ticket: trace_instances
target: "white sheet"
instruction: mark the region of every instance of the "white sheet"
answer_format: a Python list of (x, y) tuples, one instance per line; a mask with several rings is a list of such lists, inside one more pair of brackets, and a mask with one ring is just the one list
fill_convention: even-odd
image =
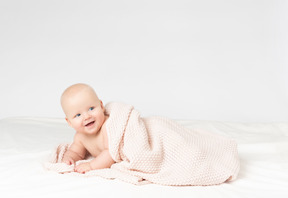
[(65, 142), (71, 142), (74, 132), (71, 128), (69, 128), (63, 119), (23, 118), (8, 118), (0, 120), (0, 197), (77, 197), (84, 196), (91, 197), (104, 196), (108, 198), (113, 197), (205, 197), (221, 198), (226, 197), (259, 197), (263, 198), (278, 197), (288, 197), (288, 123), (239, 123), (208, 121), (178, 121), (182, 124), (188, 127), (198, 127), (234, 138), (239, 144), (239, 153), (241, 161), (241, 167), (238, 179), (232, 182), (223, 184), (216, 186), (200, 187), (196, 186), (190, 187), (173, 187), (150, 184), (141, 186), (137, 186), (117, 180), (108, 180), (98, 177), (85, 178), (58, 174), (51, 172), (45, 170), (42, 165), (56, 145)]

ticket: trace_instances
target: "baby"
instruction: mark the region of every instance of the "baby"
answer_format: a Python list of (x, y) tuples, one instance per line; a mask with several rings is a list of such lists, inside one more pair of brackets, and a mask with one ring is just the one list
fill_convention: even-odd
[(66, 120), (71, 127), (75, 129), (76, 133), (73, 142), (66, 153), (64, 153), (63, 162), (69, 165), (75, 164), (76, 161), (84, 159), (87, 154), (91, 154), (94, 158), (92, 161), (75, 166), (75, 171), (79, 173), (85, 173), (91, 170), (106, 168), (110, 168), (115, 162), (110, 155), (108, 145), (108, 139), (105, 124), (109, 116), (105, 114), (105, 109), (101, 100), (97, 96), (94, 90), (89, 86), (85, 84), (76, 84), (67, 88), (61, 96), (61, 106), (66, 116)]
[[(68, 124), (76, 130), (73, 142), (64, 155), (62, 161), (69, 165), (74, 165), (74, 171), (81, 173), (86, 173), (91, 170), (109, 168), (107, 171), (95, 171), (104, 177), (108, 174), (108, 178), (119, 178), (132, 183), (139, 183), (144, 181), (165, 185), (212, 185), (235, 179), (239, 171), (239, 159), (237, 149), (237, 144), (234, 140), (201, 130), (195, 128), (189, 129), (172, 120), (158, 116), (144, 117), (131, 105), (122, 103), (114, 102), (109, 103), (104, 107), (102, 102), (97, 96), (95, 92), (90, 86), (83, 84), (75, 84), (66, 89), (62, 95), (61, 100), (61, 104), (66, 117)], [(87, 153), (94, 158), (88, 162), (80, 163), (75, 166), (75, 162), (80, 160), (87, 159)]]

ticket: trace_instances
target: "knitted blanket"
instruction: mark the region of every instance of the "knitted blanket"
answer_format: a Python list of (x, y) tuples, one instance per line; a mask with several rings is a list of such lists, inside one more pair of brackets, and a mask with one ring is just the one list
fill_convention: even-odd
[[(46, 168), (60, 173), (66, 173), (85, 176), (99, 176), (111, 179), (117, 178), (134, 184), (155, 183), (155, 184), (179, 186), (180, 185), (211, 185), (220, 184), (226, 181), (235, 179), (239, 171), (240, 166), (237, 149), (237, 145), (235, 141), (228, 138), (197, 129), (188, 129), (179, 124), (174, 121), (160, 117), (152, 117), (142, 118), (139, 113), (133, 106), (119, 103), (110, 103), (106, 105), (106, 113), (110, 115), (106, 125), (109, 143), (109, 150), (112, 157), (116, 162), (109, 169), (93, 170), (83, 174), (73, 172), (74, 167), (61, 163), (64, 154), (70, 144), (62, 144), (57, 147), (48, 163), (44, 164)], [(87, 162), (83, 160), (75, 164)], [(90, 157), (84, 160), (91, 160)]]

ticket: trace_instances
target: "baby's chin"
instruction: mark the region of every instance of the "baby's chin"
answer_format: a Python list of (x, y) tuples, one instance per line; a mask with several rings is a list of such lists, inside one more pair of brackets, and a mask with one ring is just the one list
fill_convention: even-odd
[(85, 130), (82, 132), (88, 135), (94, 135), (98, 134), (100, 130), (95, 129), (93, 130)]

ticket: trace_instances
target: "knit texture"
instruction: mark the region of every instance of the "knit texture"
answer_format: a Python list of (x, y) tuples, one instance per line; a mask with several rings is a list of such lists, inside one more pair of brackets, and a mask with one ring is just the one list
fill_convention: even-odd
[[(236, 179), (240, 166), (236, 142), (232, 139), (197, 129), (188, 129), (174, 121), (161, 117), (152, 117), (142, 118), (139, 113), (133, 106), (120, 103), (110, 103), (106, 105), (106, 112), (109, 116), (106, 125), (109, 143), (109, 150), (112, 157), (116, 162), (110, 169), (95, 170), (85, 173), (84, 176), (100, 176), (111, 179), (116, 178), (135, 184), (153, 183), (157, 184), (178, 186), (181, 185), (200, 185), (202, 186), (220, 184), (226, 181)], [(61, 163), (64, 154), (70, 144), (61, 144), (53, 153), (52, 157), (49, 162), (45, 164), (45, 168), (61, 173), (68, 173), (78, 175), (82, 175), (72, 171), (74, 167)], [(83, 163), (83, 160), (76, 163)]]

